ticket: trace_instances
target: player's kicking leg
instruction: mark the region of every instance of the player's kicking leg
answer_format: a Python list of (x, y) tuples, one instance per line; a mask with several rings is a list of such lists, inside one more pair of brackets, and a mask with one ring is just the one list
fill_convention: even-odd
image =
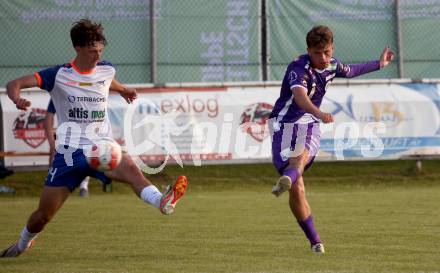
[(135, 164), (128, 154), (124, 153), (120, 165), (114, 170), (105, 173), (109, 178), (130, 184), (134, 192), (143, 200), (159, 209), (164, 214), (172, 214), (176, 205), (186, 192), (188, 186), (188, 182), (185, 176), (179, 176), (173, 186), (169, 186), (165, 194), (163, 194), (147, 179), (146, 179), (141, 171)]
[(27, 224), (22, 231), (18, 241), (0, 252), (0, 258), (11, 257), (17, 257), (32, 247), (38, 234), (43, 230), (45, 226), (53, 217), (60, 208), (71, 192), (67, 187), (51, 187), (45, 186), (41, 195), (38, 209), (32, 213), (28, 220)]
[(296, 183), (298, 178), (301, 177), (303, 171), (308, 159), (309, 155), (309, 151), (303, 148), (301, 156), (293, 157), (290, 158), (286, 167), (277, 167), (277, 166), (281, 166), (286, 163), (278, 162), (276, 166), (281, 174), (281, 175), (272, 188), (272, 194), (278, 197), (283, 193), (290, 190)]
[[(312, 124), (306, 125), (295, 125), (295, 127), (289, 128), (286, 127), (286, 130), (278, 131), (273, 134), (272, 148), (273, 162), (278, 171), (281, 175), (273, 187), (272, 192), (275, 196), (279, 196), (284, 192), (289, 191), (289, 204), (292, 211), (299, 224), (310, 242), (312, 247), (312, 252), (319, 253), (324, 253), (324, 247), (314, 226), (313, 219), (308, 203), (306, 199), (302, 174), (306, 166), (310, 166), (313, 162), (313, 159), (319, 148), (319, 143), (320, 135), (319, 128)], [(294, 147), (286, 147), (282, 146), (284, 142), (282, 139), (282, 135), (291, 135), (295, 143)], [(289, 151), (291, 156), (287, 163), (285, 158), (281, 156), (285, 150)], [(290, 130), (296, 128), (298, 130)]]

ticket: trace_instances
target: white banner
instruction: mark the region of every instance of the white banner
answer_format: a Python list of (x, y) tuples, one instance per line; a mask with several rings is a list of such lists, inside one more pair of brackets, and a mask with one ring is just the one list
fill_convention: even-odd
[[(168, 154), (177, 160), (195, 160), (196, 165), (200, 160), (263, 159), (268, 159), (270, 155), (270, 137), (267, 130), (267, 119), (273, 106), (268, 102), (275, 101), (277, 95), (275, 89), (255, 88), (244, 89), (224, 88), (217, 88), (213, 90), (192, 91), (183, 89), (174, 92), (150, 93), (141, 93), (137, 102), (134, 106), (135, 110), (130, 112), (130, 126), (137, 129), (128, 130), (132, 133), (133, 144), (137, 146), (132, 153), (143, 149), (142, 154), (146, 159), (156, 161), (163, 161)], [(127, 144), (128, 133), (124, 138), (124, 127), (128, 124), (123, 122), (127, 117), (123, 117), (127, 110), (127, 105), (122, 103), (118, 97), (112, 96), (109, 101), (110, 105), (109, 112), (115, 138), (121, 143)], [(149, 140), (153, 142), (140, 147), (139, 144)], [(150, 150), (145, 147), (156, 147)], [(140, 126), (142, 122), (146, 123)]]
[[(23, 91), (22, 96), (33, 103), (28, 111), (19, 111), (5, 93), (1, 93), (0, 98), (2, 113), (2, 124), (3, 148), (4, 152), (11, 153), (12, 156), (5, 156), (4, 160), (5, 166), (31, 166), (48, 165), (48, 156), (36, 156), (31, 154), (49, 153), (49, 146), (45, 134), (43, 123), (45, 117), (48, 104), (50, 97), (48, 93), (44, 91)], [(23, 154), (23, 156), (14, 156), (17, 154)]]
[[(321, 151), (339, 159), (347, 158), (399, 158), (403, 156), (422, 154), (440, 154), (440, 117), (439, 112), (440, 108), (440, 98), (437, 84), (395, 84), (387, 85), (352, 86), (337, 86), (332, 88), (324, 99), (322, 110), (332, 112), (335, 116), (336, 122), (323, 130), (329, 130), (324, 134), (321, 143)], [(344, 134), (359, 135), (356, 139), (348, 140)]]
[[(279, 95), (279, 87), (258, 87), (178, 88), (145, 89), (139, 88), (139, 97), (135, 104), (129, 105), (117, 94), (111, 94), (109, 100), (109, 117), (112, 124), (114, 137), (122, 144), (129, 153), (142, 159), (147, 165), (173, 161), (180, 163), (185, 160), (197, 165), (209, 161), (222, 162), (261, 160), (271, 162), (271, 140), (267, 127), (267, 121), (274, 103)], [(321, 125), (322, 136), (320, 153), (317, 159), (372, 159), (396, 158), (417, 154), (440, 154), (440, 118), (439, 114), (440, 98), (437, 84), (370, 84), (372, 85), (332, 86), (325, 96), (321, 109), (333, 113), (335, 120), (334, 124)], [(30, 92), (23, 95), (32, 101), (32, 111), (19, 112), (3, 92), (0, 96), (3, 112), (3, 133), (4, 151), (9, 152), (48, 152), (48, 146), (45, 140), (42, 122), (49, 98), (47, 92)], [(37, 157), (5, 157), (6, 166), (47, 165), (47, 157)]]

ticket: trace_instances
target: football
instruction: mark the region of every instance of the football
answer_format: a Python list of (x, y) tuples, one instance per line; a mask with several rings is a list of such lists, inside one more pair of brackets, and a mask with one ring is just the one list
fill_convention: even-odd
[(96, 141), (90, 150), (86, 151), (86, 155), (87, 161), (91, 168), (95, 169), (99, 171), (109, 171), (115, 169), (119, 164), (121, 160), (122, 156), (122, 151), (120, 145), (115, 141), (111, 139), (103, 139)]

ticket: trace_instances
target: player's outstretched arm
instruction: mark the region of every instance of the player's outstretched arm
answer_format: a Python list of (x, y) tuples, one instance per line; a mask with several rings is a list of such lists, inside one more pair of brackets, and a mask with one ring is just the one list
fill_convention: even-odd
[(297, 105), (305, 111), (305, 112), (310, 113), (320, 120), (324, 123), (330, 123), (334, 121), (333, 116), (331, 113), (327, 113), (323, 112), (317, 107), (313, 104), (307, 95), (306, 89), (301, 87), (293, 87), (292, 91), (294, 95), (294, 99)]
[(129, 104), (137, 98), (137, 92), (135, 88), (130, 88), (123, 85), (118, 81), (115, 79), (113, 79), (110, 86), (110, 90), (117, 92), (126, 100)]
[(17, 108), (18, 109), (23, 110), (27, 110), (28, 106), (29, 108), (31, 104), (31, 102), (25, 99), (20, 96), (21, 89), (33, 87), (37, 87), (38, 85), (37, 79), (36, 79), (34, 75), (28, 75), (16, 79), (11, 81), (7, 83), (6, 88), (8, 96), (16, 106)]
[(347, 65), (339, 64), (338, 70), (335, 77), (352, 78), (381, 69), (389, 65), (394, 58), (394, 54), (388, 45), (383, 51), (381, 55), (379, 60), (369, 61), (364, 63), (352, 64)]
[(390, 64), (394, 57), (394, 53), (390, 48), (388, 45), (387, 47), (385, 47), (380, 58), (380, 68), (386, 67), (386, 66)]

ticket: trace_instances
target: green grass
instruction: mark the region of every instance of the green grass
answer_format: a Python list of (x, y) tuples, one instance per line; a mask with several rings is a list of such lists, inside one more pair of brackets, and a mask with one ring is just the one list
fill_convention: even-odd
[[(126, 185), (115, 183), (113, 193), (103, 193), (99, 184), (92, 182), (90, 199), (79, 198), (75, 192), (44, 232), (40, 235), (34, 248), (17, 259), (0, 259), (0, 272), (82, 272), (119, 272), (373, 272), (440, 272), (440, 163), (436, 161), (423, 162), (424, 172), (417, 174), (409, 161), (318, 163), (305, 176), (306, 187), (318, 230), (326, 246), (326, 255), (312, 255), (308, 243), (287, 206), (287, 194), (275, 199), (269, 192), (276, 175), (272, 166), (265, 164), (192, 167), (168, 167), (161, 175), (150, 177), (155, 183), (164, 184), (183, 172), (190, 178), (190, 189), (173, 216), (163, 216), (155, 209), (146, 205), (134, 196)], [(16, 174), (0, 182), (18, 189), (16, 196), (0, 196), (0, 247), (6, 246), (16, 240), (29, 214), (36, 207), (44, 172)]]

